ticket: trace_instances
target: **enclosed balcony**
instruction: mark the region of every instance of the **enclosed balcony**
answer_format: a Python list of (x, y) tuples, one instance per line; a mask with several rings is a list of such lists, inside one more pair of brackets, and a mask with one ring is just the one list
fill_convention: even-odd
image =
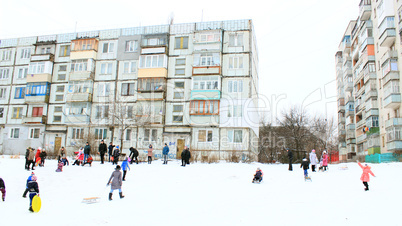
[(398, 55), (396, 50), (389, 50), (381, 57), (380, 62), (381, 66), (382, 65), (387, 61), (391, 60), (392, 59), (396, 59), (397, 61)]
[(365, 21), (370, 19), (371, 13), (371, 0), (361, 0), (361, 1), (359, 5), (359, 16), (361, 21)]
[(158, 54), (154, 55), (141, 55), (140, 57), (140, 61), (138, 73), (138, 78), (142, 78), (161, 77), (166, 78), (167, 76), (167, 59), (168, 59), (167, 55), (163, 54)]
[(92, 97), (93, 85), (92, 81), (83, 81), (85, 82), (77, 81), (70, 81), (68, 86), (68, 90), (66, 100), (66, 102), (90, 102), (92, 101)]
[(22, 121), (22, 122), (26, 124), (46, 124), (46, 116), (44, 115), (40, 115), (42, 116), (38, 116), (24, 117)]
[(395, 127), (395, 126), (397, 127), (399, 127), (397, 126), (402, 127), (402, 118), (391, 118), (391, 119), (386, 121), (385, 123), (385, 127), (387, 128), (391, 127)]
[(209, 30), (207, 31), (201, 31), (195, 34), (195, 39), (193, 43), (194, 45), (194, 52), (203, 52), (214, 51), (218, 51), (220, 52), (222, 48), (222, 30)]
[(142, 102), (137, 102), (136, 121), (137, 125), (156, 124), (163, 124), (164, 122), (164, 115), (165, 115), (164, 111), (165, 105), (163, 101), (154, 101), (150, 102), (146, 101), (140, 101)]
[(401, 102), (401, 95), (400, 93), (398, 94), (391, 94), (386, 97), (383, 102), (383, 106), (386, 108), (389, 108), (394, 109), (400, 106)]
[(92, 107), (91, 103), (68, 103), (67, 105), (66, 103), (65, 118), (65, 123), (68, 124), (85, 124), (89, 123), (91, 114), (91, 107)]
[(394, 19), (394, 17), (385, 17), (379, 27), (379, 32), (380, 36), (379, 41), (381, 47), (391, 47), (394, 42), (395, 42), (396, 34)]
[(402, 150), (402, 141), (400, 140), (392, 140), (394, 141), (387, 142), (387, 150), (390, 151)]
[(46, 53), (44, 54), (35, 54), (31, 55), (31, 62), (40, 61), (47, 61), (54, 62), (54, 54), (50, 53)]
[(221, 74), (221, 57), (220, 53), (216, 52), (214, 53), (206, 53), (194, 54), (193, 63), (193, 75), (202, 75)]
[(89, 80), (93, 80), (94, 76), (95, 67), (95, 63), (93, 59), (80, 59), (78, 60), (72, 60), (70, 66), (69, 80), (74, 81)]
[(87, 39), (84, 38), (82, 39), (71, 40), (71, 47), (70, 58), (71, 60), (84, 59), (96, 59), (97, 57), (98, 46), (99, 40), (95, 38), (91, 38)]
[(47, 103), (49, 102), (50, 88), (50, 83), (46, 82), (41, 82), (37, 83), (27, 83), (26, 90), (25, 99), (25, 103)]

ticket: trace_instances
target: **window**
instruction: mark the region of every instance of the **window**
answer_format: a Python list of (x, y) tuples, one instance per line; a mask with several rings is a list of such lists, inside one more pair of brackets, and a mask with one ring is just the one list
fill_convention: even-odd
[(130, 129), (126, 129), (125, 140), (129, 141), (130, 139), (131, 141), (131, 136), (132, 130)]
[(186, 59), (184, 58), (177, 58), (176, 60), (176, 64), (174, 65), (179, 66), (184, 66), (186, 63)]
[(198, 133), (198, 142), (212, 142), (213, 132), (212, 130), (199, 130)]
[(242, 105), (229, 105), (228, 108), (228, 117), (242, 117), (242, 112), (243, 110)]
[(7, 68), (0, 68), (0, 79), (8, 79), (9, 77), (9, 69)]
[(183, 112), (183, 107), (185, 106), (181, 105), (173, 105), (173, 112)]
[(61, 106), (55, 106), (54, 108), (54, 112), (57, 113), (61, 113), (63, 111), (63, 107)]
[(21, 50), (21, 59), (29, 59), (31, 55), (31, 49), (29, 48), (25, 48)]
[(390, 71), (398, 71), (397, 59), (391, 59), (389, 60), (385, 63), (382, 65), (382, 75), (383, 77), (387, 75)]
[(91, 108), (91, 105), (86, 103), (73, 103), (75, 104), (70, 104), (66, 106), (66, 114), (69, 115), (89, 115), (90, 113), (91, 112), (87, 110)]
[(64, 81), (66, 80), (67, 66), (68, 65), (59, 65), (58, 75), (57, 79), (59, 80), (57, 81)]
[(95, 138), (96, 140), (105, 139), (107, 138), (107, 129), (95, 129)]
[(101, 69), (100, 74), (112, 74), (112, 72), (113, 64), (111, 63), (101, 63)]
[(0, 109), (0, 118), (3, 118), (4, 114), (4, 109), (2, 106)]
[(47, 54), (51, 53), (51, 47), (42, 47), (40, 50), (40, 54)]
[(98, 96), (109, 96), (110, 94), (110, 83), (99, 83), (98, 90)]
[(183, 99), (184, 97), (184, 92), (182, 91), (178, 91), (180, 92), (174, 92), (174, 95), (173, 99)]
[(242, 130), (228, 130), (228, 142), (231, 143), (242, 143)]
[(23, 108), (21, 107), (13, 107), (13, 112), (12, 119), (20, 119), (22, 118), (22, 114)]
[(12, 50), (10, 49), (6, 49), (0, 52), (0, 61), (9, 61), (11, 60)]
[(70, 56), (70, 45), (63, 45), (61, 46), (60, 47), (60, 51), (59, 56), (62, 57)]
[(241, 80), (235, 80), (231, 81), (228, 81), (228, 92), (231, 93), (239, 93), (243, 92), (243, 81)]
[(26, 95), (29, 96), (38, 96), (49, 95), (50, 91), (50, 83), (45, 82), (42, 82), (38, 83), (27, 83), (27, 88)]
[(125, 51), (128, 52), (136, 52), (138, 48), (138, 41), (126, 41), (125, 46)]
[(64, 95), (55, 95), (55, 101), (63, 101), (64, 99)]
[(218, 33), (215, 34), (211, 33), (208, 33), (204, 34), (200, 34), (200, 42), (219, 42), (220, 40), (220, 36), (222, 36)]
[(122, 83), (121, 91), (121, 95), (124, 96), (133, 96), (135, 93), (135, 83)]
[(113, 53), (114, 51), (114, 43), (110, 42), (111, 43), (103, 43), (103, 53)]
[(84, 59), (86, 60), (72, 60), (71, 63), (71, 72), (75, 72), (86, 71), (88, 70), (88, 59)]
[(184, 89), (184, 82), (175, 82), (175, 88), (180, 89)]
[(79, 40), (73, 40), (72, 43), (72, 50), (76, 51), (89, 50), (97, 50), (98, 42), (96, 39), (81, 39)]
[(123, 73), (127, 74), (136, 73), (137, 71), (137, 63), (135, 62), (124, 62), (123, 67), (124, 65), (123, 72)]
[(162, 78), (141, 78), (139, 79), (138, 80), (138, 91), (163, 91), (165, 88), (166, 80)]
[(64, 90), (65, 86), (63, 85), (59, 85), (61, 86), (56, 86), (56, 92), (64, 92)]
[(71, 81), (69, 82), (68, 93), (92, 93), (92, 82), (90, 81), (80, 82), (82, 81)]
[(232, 69), (243, 69), (243, 57), (241, 56), (238, 56), (234, 57), (230, 57), (229, 60), (229, 68)]
[(32, 110), (32, 117), (41, 117), (43, 114), (43, 107), (33, 107)]
[(96, 106), (96, 114), (95, 118), (97, 119), (104, 118), (108, 118), (109, 114), (109, 106), (107, 105), (103, 105), (105, 106)]
[(45, 71), (45, 63), (43, 62), (31, 62), (29, 66), (29, 70), (28, 73), (31, 74), (43, 74)]
[(17, 78), (19, 79), (23, 79), (27, 77), (28, 69), (28, 67), (23, 67), (25, 68), (20, 68), (18, 69), (18, 73)]
[(243, 34), (230, 34), (229, 37), (229, 46), (234, 47), (239, 46), (243, 46)]
[(15, 94), (14, 99), (24, 99), (25, 95), (25, 87), (17, 87), (15, 90)]
[(202, 53), (200, 54), (194, 54), (194, 58), (193, 63), (194, 61), (194, 66), (219, 66), (220, 64), (220, 53)]
[(0, 88), (0, 99), (5, 99), (7, 94), (6, 91), (7, 93), (7, 88)]
[(82, 128), (72, 128), (72, 139), (83, 139), (84, 129)]
[(140, 68), (159, 68), (166, 67), (166, 55), (141, 55), (140, 58)]
[(62, 116), (53, 116), (53, 122), (61, 122), (61, 120)]
[(213, 100), (196, 100), (190, 102), (190, 115), (218, 115), (219, 113), (219, 101)]
[(185, 74), (185, 69), (183, 68), (176, 68), (175, 71), (175, 75), (178, 76), (184, 76)]
[(219, 90), (219, 86), (220, 80), (219, 76), (194, 76), (192, 80), (193, 85), (192, 89), (195, 90)]
[(19, 139), (17, 138), (19, 138), (19, 134), (20, 130), (19, 128), (11, 128), (10, 130), (10, 134), (9, 138)]
[(145, 46), (159, 46), (166, 45), (166, 38), (164, 37), (150, 37), (148, 38), (143, 38), (142, 41), (142, 45)]
[(188, 49), (188, 42), (189, 38), (187, 37), (176, 37), (175, 40), (175, 49)]
[(121, 118), (125, 118), (129, 119), (133, 118), (134, 114), (134, 107), (132, 106), (121, 106), (121, 111), (119, 113), (121, 114), (119, 114)]
[(40, 128), (30, 128), (29, 131), (29, 137), (27, 138), (32, 139), (38, 139), (39, 137), (40, 132)]
[(144, 142), (148, 142), (150, 141), (155, 142), (157, 138), (157, 129), (144, 129)]

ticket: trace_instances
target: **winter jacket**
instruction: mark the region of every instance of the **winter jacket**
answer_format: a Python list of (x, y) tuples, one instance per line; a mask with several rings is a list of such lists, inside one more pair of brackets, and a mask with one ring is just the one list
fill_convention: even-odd
[(35, 154), (34, 150), (31, 149), (29, 152), (28, 160), (32, 160), (33, 162), (35, 155)]
[(123, 171), (127, 170), (127, 168), (130, 169), (129, 164), (128, 166), (128, 162), (126, 159), (124, 162), (123, 160), (121, 167)]
[(309, 169), (309, 161), (305, 158), (304, 158), (301, 163), (300, 167), (301, 169), (303, 166), (303, 170), (305, 170)]
[(323, 163), (323, 166), (327, 166), (328, 164), (328, 158), (329, 158), (327, 154), (324, 154), (323, 157), (323, 161), (322, 159)]
[(84, 159), (84, 154), (82, 152), (78, 154), (78, 160), (83, 161)]
[(111, 189), (121, 189), (122, 183), (122, 175), (121, 171), (116, 169), (112, 174), (108, 182), (108, 184), (111, 183)]
[(107, 152), (107, 145), (105, 143), (101, 143), (99, 146), (99, 152), (102, 156), (103, 155)]
[(26, 149), (25, 158), (28, 159), (30, 151), (30, 149)]
[(3, 179), (1, 177), (0, 180), (0, 189), (3, 188), (5, 189), (5, 184)]
[(261, 178), (263, 176), (263, 172), (261, 170), (257, 170), (254, 176), (256, 177), (254, 178)]
[(91, 149), (90, 145), (86, 145), (84, 148), (84, 154), (90, 154)]
[(191, 153), (190, 153), (189, 149), (184, 149), (181, 154), (181, 158), (182, 160), (186, 160), (187, 163), (191, 157)]
[(167, 146), (166, 145), (163, 149), (163, 155), (167, 155), (169, 152), (169, 147)]
[(136, 149), (132, 147), (130, 149), (131, 154), (130, 152), (130, 156), (133, 155), (133, 157), (138, 157), (139, 153), (138, 153), (137, 149)]
[(315, 153), (313, 152), (311, 152), (310, 155), (310, 161), (312, 165), (316, 165), (317, 163), (317, 157)]
[(149, 148), (148, 151), (148, 156), (152, 157), (153, 148)]
[(109, 151), (108, 154), (111, 155), (113, 154), (113, 148), (116, 146), (114, 145), (109, 145), (108, 148)]
[(288, 159), (291, 160), (293, 159), (293, 154), (291, 150), (288, 150)]
[(362, 168), (363, 172), (361, 176), (360, 180), (364, 182), (368, 182), (370, 181), (370, 177), (369, 174), (372, 174), (370, 175), (375, 176), (371, 170), (371, 167), (369, 166), (364, 166), (359, 162), (358, 161), (358, 165)]
[(39, 157), (40, 159), (40, 156), (41, 150), (38, 149), (35, 155), (35, 156), (36, 162)]
[(27, 189), (28, 187), (29, 192), (32, 193), (34, 192), (39, 193), (39, 189), (38, 184), (36, 181), (29, 181), (28, 184)]
[(59, 157), (61, 158), (66, 157), (66, 150), (63, 148), (62, 147), (59, 151)]
[(42, 151), (40, 154), (40, 157), (43, 161), (45, 159), (47, 155), (46, 151)]
[(119, 149), (115, 149), (113, 153), (113, 156), (115, 159), (119, 157), (120, 155), (120, 150)]

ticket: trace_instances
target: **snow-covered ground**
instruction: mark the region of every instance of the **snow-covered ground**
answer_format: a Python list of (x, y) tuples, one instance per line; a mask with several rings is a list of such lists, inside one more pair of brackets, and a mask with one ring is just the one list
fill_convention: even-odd
[[(24, 158), (12, 159), (8, 156), (0, 156), (0, 175), (5, 181), (7, 191), (6, 202), (0, 202), (0, 221), (3, 226), (17, 225), (164, 225), (306, 225), (402, 225), (401, 208), (402, 163), (370, 164), (376, 177), (371, 177), (370, 191), (366, 192), (360, 179), (362, 171), (356, 163), (330, 165), (327, 172), (310, 173), (313, 182), (304, 182), (303, 171), (295, 163), (293, 172), (288, 172), (286, 164), (235, 164), (231, 163), (209, 164), (196, 163), (185, 167), (180, 167), (180, 163), (174, 160), (165, 165), (159, 160), (149, 164), (132, 165), (123, 184), (124, 199), (118, 199), (118, 191), (114, 192), (113, 201), (108, 201), (109, 188), (106, 184), (115, 167), (108, 163), (102, 165), (95, 161), (92, 166), (65, 166), (62, 173), (56, 173), (57, 164), (56, 160), (47, 160), (45, 167), (37, 167), (35, 173), (38, 178), (42, 207), (39, 213), (28, 212), (29, 198), (21, 198), (30, 172), (24, 170)], [(264, 181), (260, 184), (252, 184), (251, 181), (257, 166), (264, 171)], [(100, 203), (86, 204), (81, 202), (84, 197), (101, 196)]]

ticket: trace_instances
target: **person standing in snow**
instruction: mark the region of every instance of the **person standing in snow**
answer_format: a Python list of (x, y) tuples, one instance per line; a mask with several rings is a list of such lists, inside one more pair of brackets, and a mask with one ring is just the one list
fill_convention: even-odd
[(152, 162), (153, 151), (153, 147), (150, 143), (148, 151), (148, 164), (151, 164)]
[(293, 170), (292, 165), (293, 158), (293, 154), (291, 150), (290, 149), (286, 149), (288, 157), (289, 162), (289, 166), (288, 170), (291, 171)]
[(91, 148), (88, 142), (86, 142), (86, 144), (84, 148), (84, 158), (83, 163), (86, 163), (87, 159), (90, 154), (91, 150)]
[(58, 154), (58, 160), (60, 160), (65, 157), (67, 157), (67, 155), (66, 151), (64, 147), (61, 147)]
[(37, 182), (37, 178), (34, 174), (32, 177), (32, 180), (28, 182), (28, 188), (29, 192), (30, 204), (29, 211), (33, 212), (32, 205), (32, 200), (35, 195), (38, 195), (39, 197), (39, 187)]
[(31, 148), (29, 146), (26, 150), (25, 157), (25, 161), (26, 159), (25, 164), (25, 169), (28, 170), (29, 170), (29, 165), (28, 167), (29, 160), (28, 159), (30, 151)]
[(317, 158), (314, 148), (309, 155), (310, 162), (312, 167), (312, 172), (316, 172), (315, 170), (317, 163)]
[(46, 153), (45, 149), (43, 149), (40, 154), (40, 157), (41, 161), (39, 165), (39, 166), (43, 167), (45, 162), (45, 160), (47, 156), (47, 151)]
[(113, 152), (113, 165), (116, 164), (117, 166), (119, 158), (120, 154), (119, 146), (117, 145)]
[(114, 172), (112, 174), (107, 184), (107, 185), (111, 185), (111, 189), (109, 195), (109, 200), (111, 201), (112, 199), (113, 191), (117, 189), (119, 190), (119, 194), (121, 199), (125, 197), (126, 196), (123, 196), (121, 188), (122, 186), (122, 175), (120, 169), (122, 168), (118, 165), (117, 165)]
[(26, 188), (24, 192), (22, 197), (25, 198), (26, 198), (26, 196), (29, 190), (28, 187), (28, 183), (32, 180), (32, 176), (36, 175), (34, 173), (33, 171), (30, 176), (28, 178), (26, 184)]
[(167, 161), (169, 150), (169, 146), (168, 148), (167, 143), (165, 143), (165, 145), (163, 149), (163, 154), (162, 152), (164, 160), (163, 164), (167, 164), (169, 162)]
[(369, 187), (368, 182), (370, 181), (370, 177), (369, 174), (370, 174), (375, 177), (375, 176), (371, 170), (371, 167), (366, 164), (364, 166), (358, 161), (357, 160), (358, 165), (362, 168), (363, 172), (360, 179), (363, 183), (365, 187), (365, 191), (368, 191), (369, 189)]
[(37, 166), (40, 164), (40, 159), (41, 161), (40, 156), (42, 149), (43, 148), (39, 147), (38, 148), (35, 155), (35, 161), (34, 165)]
[(32, 165), (31, 169), (34, 170), (35, 162), (34, 164), (35, 153), (33, 148), (31, 148), (29, 152), (28, 161), (27, 171), (28, 170), (29, 170), (31, 163)]
[(307, 158), (305, 156), (302, 161), (300, 167), (301, 169), (303, 166), (304, 173), (304, 177), (307, 178), (308, 176), (309, 162)]
[(100, 155), (101, 163), (99, 164), (104, 164), (104, 156), (107, 152), (107, 146), (104, 142), (104, 140), (101, 140), (101, 142), (99, 146), (98, 152)]
[(130, 171), (130, 168), (128, 164), (128, 158), (126, 157), (124, 161), (122, 163), (121, 167), (123, 171), (123, 176), (122, 180), (125, 181), (125, 177), (127, 172), (127, 167)]
[(322, 157), (323, 166), (323, 170), (326, 171), (328, 166), (328, 161), (329, 157), (326, 151), (324, 149)]
[(187, 146), (185, 146), (185, 147), (181, 154), (182, 164), (181, 166), (185, 167), (187, 163), (188, 165), (189, 163), (189, 159), (191, 158), (191, 154)]
[(138, 150), (132, 147), (130, 147), (130, 153), (129, 157), (131, 161), (130, 162), (131, 165), (135, 160), (136, 164), (138, 164), (138, 154), (139, 156)]
[(2, 194), (2, 200), (4, 203), (6, 194), (6, 189), (4, 181), (0, 176), (0, 190)]
[(108, 147), (109, 162), (111, 162), (111, 158), (113, 154), (113, 150), (115, 146), (111, 141), (110, 144)]

